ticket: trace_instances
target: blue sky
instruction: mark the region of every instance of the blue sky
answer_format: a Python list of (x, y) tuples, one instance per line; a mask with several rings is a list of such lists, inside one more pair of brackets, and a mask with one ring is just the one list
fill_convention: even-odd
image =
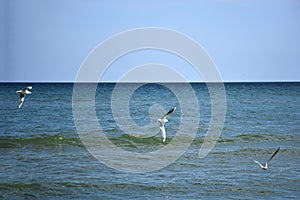
[[(213, 0), (209, 1), (157, 0), (146, 1), (130, 0), (125, 1), (103, 0), (0, 0), (0, 81), (26, 82), (39, 81), (75, 81), (77, 72), (84, 60), (88, 55), (98, 44), (111, 36), (130, 29), (146, 27), (159, 27), (175, 30), (192, 38), (204, 48), (216, 65), (223, 81), (300, 81), (300, 2), (296, 0), (275, 0), (271, 1), (245, 0)], [(151, 62), (164, 63), (184, 74), (189, 81), (201, 81), (201, 77), (195, 74), (192, 68), (179, 59), (163, 53), (148, 51), (143, 51), (120, 59), (107, 70), (103, 77), (103, 81), (117, 81), (123, 72), (137, 65)]]

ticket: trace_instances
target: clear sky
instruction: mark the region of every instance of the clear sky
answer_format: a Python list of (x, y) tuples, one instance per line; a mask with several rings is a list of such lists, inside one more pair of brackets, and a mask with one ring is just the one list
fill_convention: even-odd
[[(80, 66), (93, 48), (101, 42), (111, 36), (130, 29), (146, 27), (160, 27), (178, 31), (192, 38), (205, 49), (216, 65), (223, 80), (228, 81), (300, 81), (300, 1), (296, 0), (213, 0), (209, 1), (195, 0), (129, 0), (123, 1), (109, 0), (0, 0), (0, 81), (26, 82), (37, 81), (74, 81)], [(202, 81), (193, 72), (192, 67), (185, 67), (183, 62), (173, 56), (151, 51), (144, 51), (118, 60), (107, 72), (103, 77), (103, 81), (117, 81), (121, 72), (120, 68), (127, 70), (140, 64), (151, 62), (163, 62), (185, 74), (189, 81)], [(126, 64), (127, 68), (121, 67)]]

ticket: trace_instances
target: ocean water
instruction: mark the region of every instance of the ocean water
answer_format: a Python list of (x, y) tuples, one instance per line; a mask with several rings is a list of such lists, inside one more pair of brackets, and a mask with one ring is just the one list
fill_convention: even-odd
[[(73, 83), (0, 83), (0, 199), (160, 199), (288, 199), (300, 199), (300, 83), (225, 83), (226, 97), (226, 116), (221, 135), (211, 152), (205, 158), (199, 158), (199, 150), (208, 129), (211, 118), (211, 106), (210, 92), (205, 84), (201, 83), (190, 84), (197, 98), (197, 106), (191, 103), (191, 99), (179, 83), (171, 84), (173, 88), (177, 88), (183, 96), (181, 100), (168, 88), (158, 84), (149, 84), (143, 85), (134, 91), (127, 102), (125, 93), (115, 101), (125, 108), (112, 108), (111, 98), (116, 85), (111, 83), (99, 83), (94, 98), (95, 114), (99, 127), (112, 144), (125, 152), (144, 154), (157, 151), (171, 145), (181, 128), (180, 124), (186, 120), (187, 126), (183, 132), (188, 133), (196, 128), (196, 134), (187, 150), (176, 159), (165, 166), (153, 171), (141, 173), (133, 173), (122, 171), (122, 166), (131, 162), (130, 157), (116, 155), (112, 157), (117, 167), (112, 167), (93, 155), (79, 137), (72, 110)], [(137, 126), (151, 125), (151, 108), (157, 108), (157, 111), (167, 111), (176, 105), (176, 111), (168, 117), (169, 121), (166, 125), (167, 141), (163, 144), (158, 125), (146, 127), (148, 131), (153, 134), (148, 137), (139, 137), (138, 133), (133, 133)], [(33, 86), (32, 95), (27, 95), (22, 108), (18, 109), (19, 98), (15, 91), (29, 85)], [(252, 159), (265, 162), (278, 147), (282, 148), (269, 164), (268, 170), (262, 170)], [(92, 116), (79, 115), (85, 130), (89, 131)], [(200, 110), (199, 123), (194, 125), (194, 115), (188, 115), (195, 110)], [(156, 162), (158, 165), (168, 159), (172, 152)], [(90, 130), (96, 135), (100, 133), (99, 130)], [(131, 84), (124, 84), (120, 87), (128, 88)], [(102, 151), (98, 154), (108, 154), (112, 152)], [(130, 119), (126, 118), (126, 107), (128, 111)], [(84, 86), (88, 90), (90, 84)], [(86, 108), (82, 105), (83, 113)], [(178, 141), (185, 143), (184, 139)], [(95, 148), (103, 148), (96, 145)]]

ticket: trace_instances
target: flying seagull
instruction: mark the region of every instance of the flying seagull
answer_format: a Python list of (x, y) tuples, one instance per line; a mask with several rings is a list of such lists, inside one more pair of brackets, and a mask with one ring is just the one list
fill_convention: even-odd
[(16, 94), (17, 92), (20, 96), (20, 100), (19, 107), (20, 109), (24, 101), (26, 94), (30, 94), (32, 93), (28, 90), (32, 89), (32, 86), (27, 86), (29, 87), (26, 87), (21, 90), (16, 91)]
[(256, 162), (263, 170), (267, 170), (268, 166), (268, 164), (272, 159), (278, 152), (280, 150), (280, 146), (273, 154), (270, 158), (266, 163), (264, 167), (262, 164), (255, 160), (253, 161)]
[(158, 121), (159, 124), (160, 122), (160, 129), (162, 133), (163, 141), (164, 143), (166, 139), (166, 133), (165, 128), (164, 126), (166, 122), (167, 122), (169, 121), (165, 118), (170, 114), (172, 113), (176, 110), (176, 106), (173, 108), (165, 114), (160, 118), (156, 121)]

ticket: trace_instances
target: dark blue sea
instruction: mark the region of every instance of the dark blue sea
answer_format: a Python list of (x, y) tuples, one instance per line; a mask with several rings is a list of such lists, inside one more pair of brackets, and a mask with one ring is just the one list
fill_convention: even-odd
[[(157, 199), (300, 199), (300, 83), (295, 82), (289, 83), (281, 82), (279, 83), (225, 83), (226, 103), (226, 114), (221, 134), (212, 150), (203, 158), (199, 158), (199, 150), (210, 127), (210, 121), (214, 118), (212, 110), (211, 92), (205, 83), (192, 83), (191, 87), (197, 99), (196, 107), (184, 88), (184, 84), (176, 83), (170, 84), (172, 88), (179, 89), (181, 99), (169, 88), (159, 84), (141, 84), (127, 98), (129, 83), (119, 84), (123, 93), (113, 97), (116, 83), (101, 83), (97, 85), (90, 107), (86, 107), (85, 97), (91, 86), (87, 83), (82, 85), (82, 101), (77, 99), (74, 106), (74, 83), (0, 83), (0, 199)], [(168, 117), (169, 122), (165, 126), (167, 133), (167, 140), (163, 144), (158, 122), (151, 122), (151, 116), (161, 116), (175, 105), (178, 109)], [(32, 94), (26, 95), (24, 103), (19, 110), (19, 97), (16, 91), (30, 85), (33, 87)], [(279, 146), (281, 151), (270, 161), (268, 170), (262, 170), (253, 160), (266, 162)], [(177, 147), (190, 141), (184, 152), (166, 165), (162, 164), (177, 153)], [(88, 146), (81, 140), (85, 137), (79, 134), (80, 130), (87, 134), (91, 133), (90, 142), (94, 141), (93, 145)], [(187, 134), (196, 129), (193, 139), (176, 136), (182, 132)], [(160, 151), (165, 152), (156, 160), (148, 156)], [(117, 148), (126, 154), (112, 154), (111, 148)], [(109, 143), (102, 143), (103, 136), (97, 143), (99, 134), (104, 134)], [(91, 108), (95, 109), (90, 116), (84, 112)], [(199, 116), (191, 114), (199, 110)], [(186, 127), (180, 124), (186, 122)], [(174, 151), (167, 148), (172, 146)], [(73, 107), (77, 105), (77, 112)], [(137, 127), (144, 127), (141, 131)], [(177, 139), (176, 143), (171, 143)], [(144, 169), (141, 164), (145, 164)], [(152, 163), (150, 167), (147, 163)]]

